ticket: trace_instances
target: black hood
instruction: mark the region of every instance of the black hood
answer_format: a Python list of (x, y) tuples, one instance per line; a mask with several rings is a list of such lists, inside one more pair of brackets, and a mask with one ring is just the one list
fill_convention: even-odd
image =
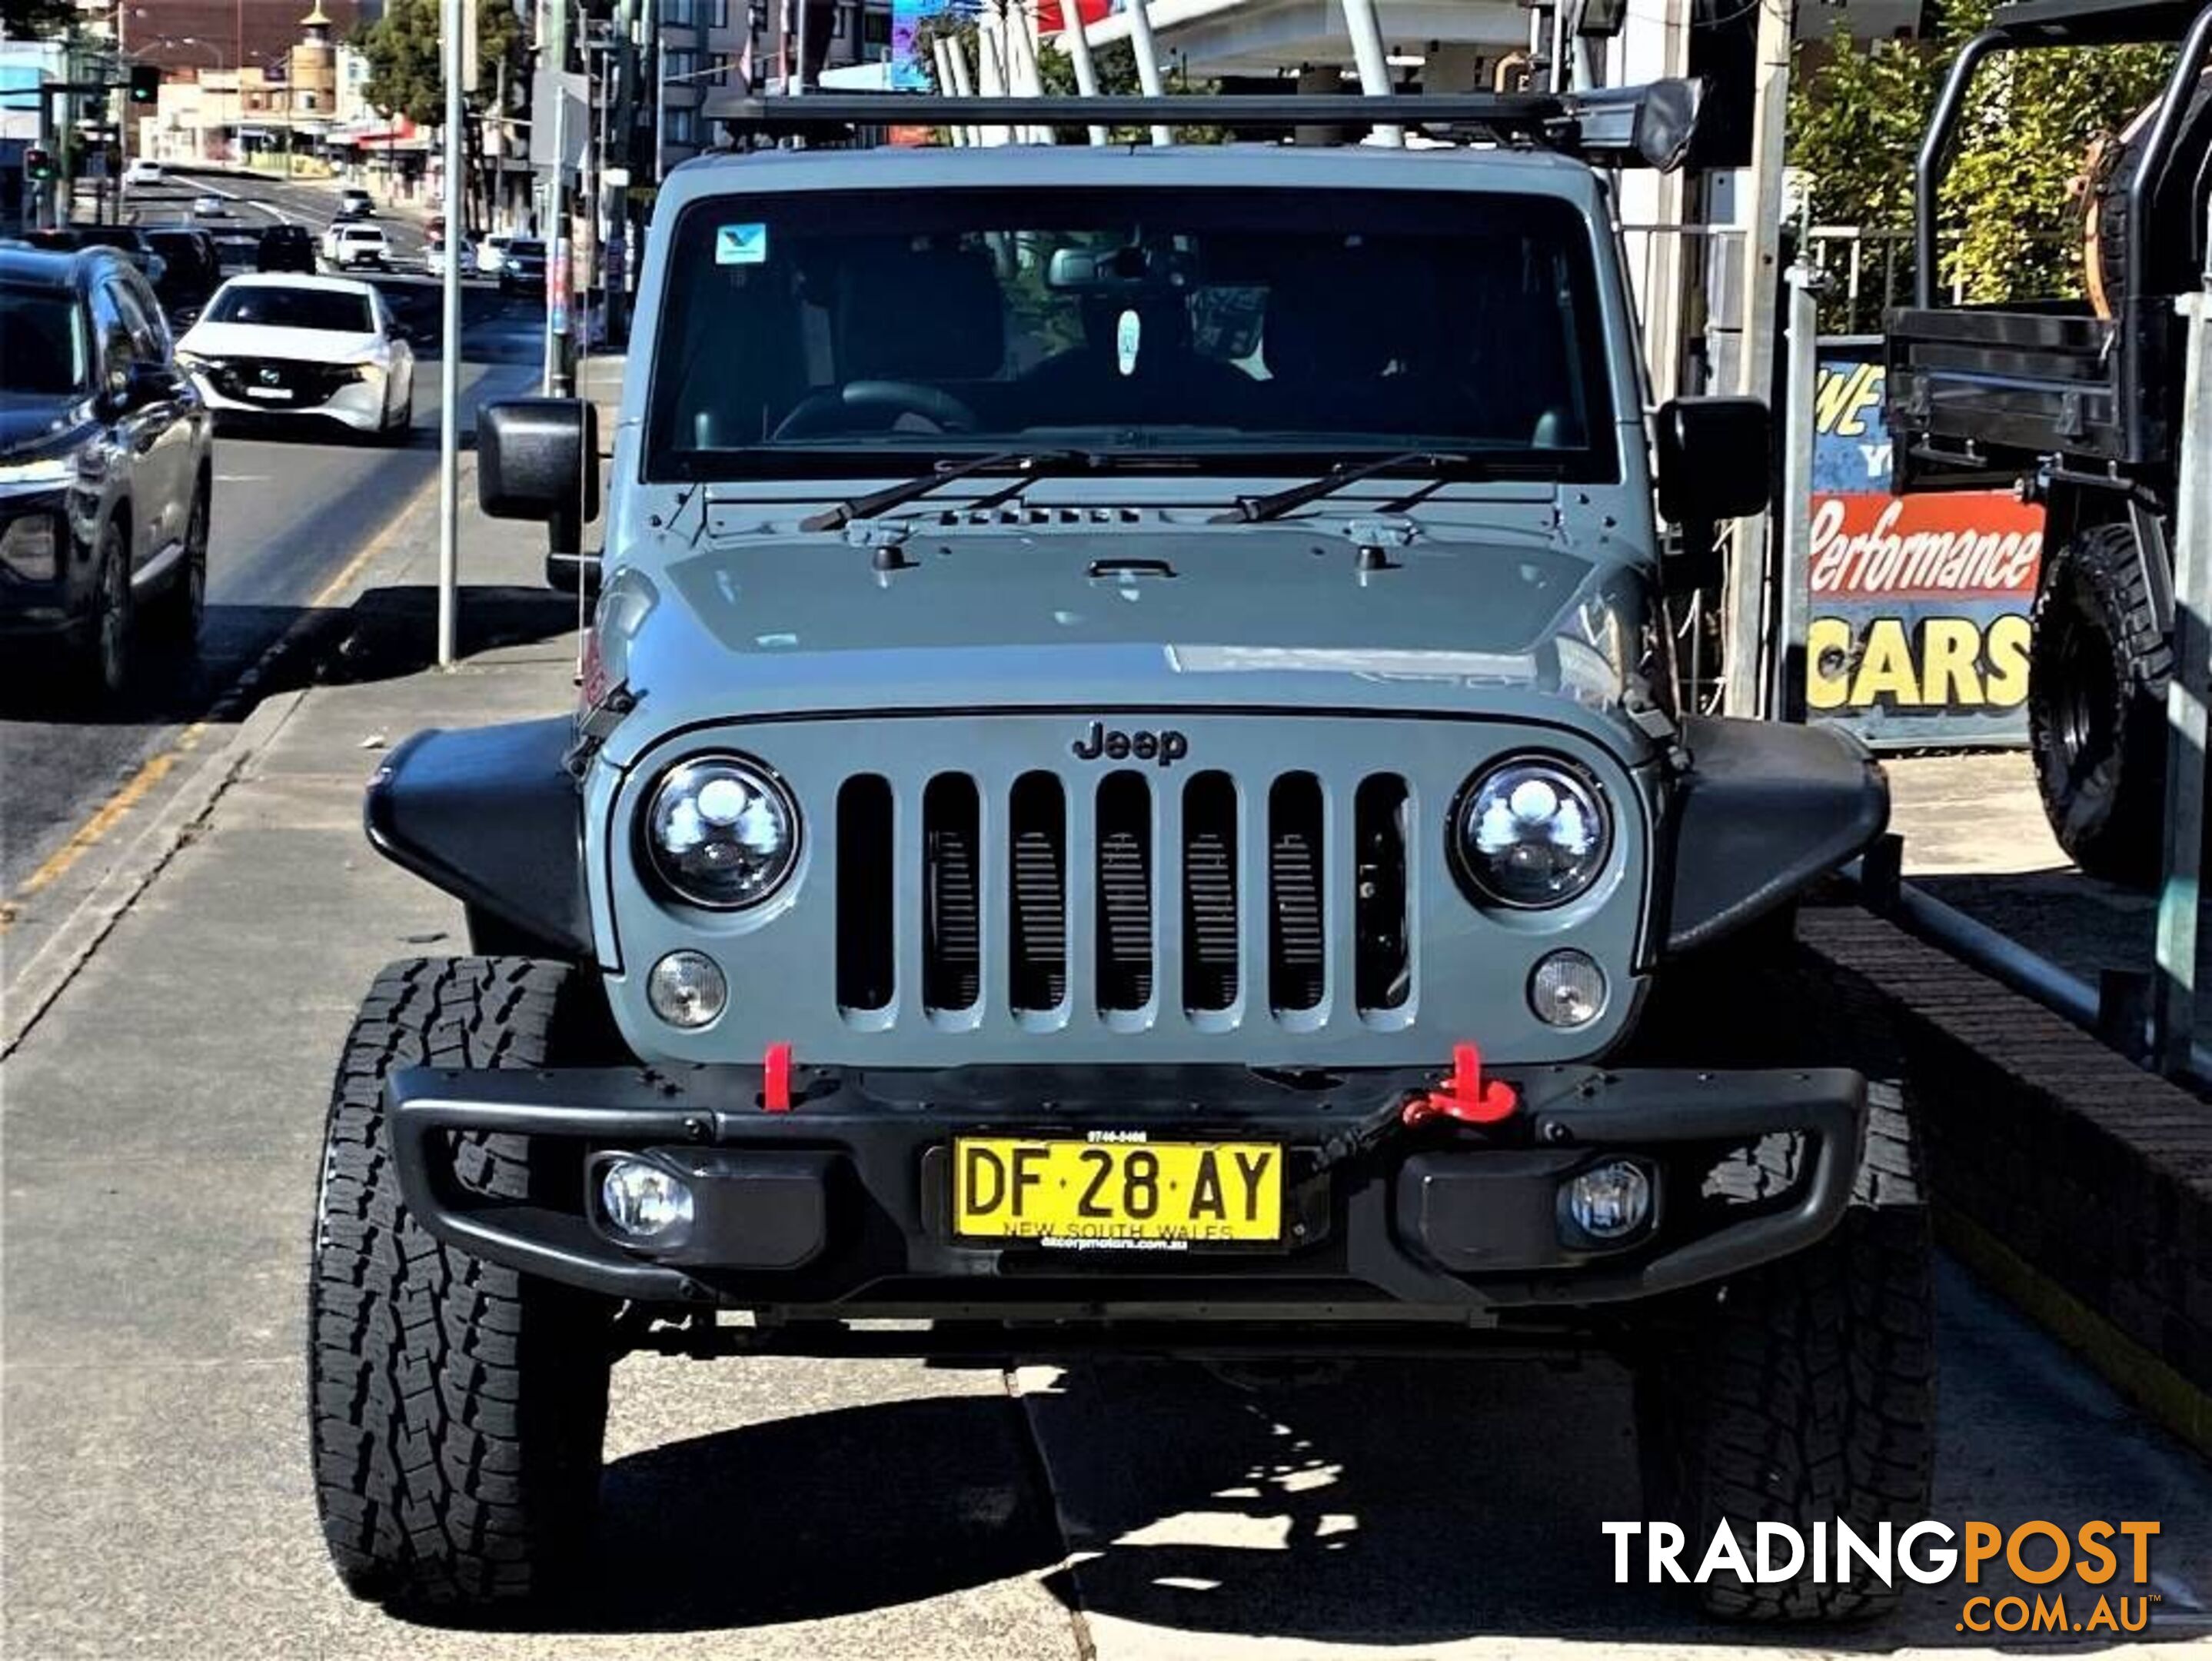
[(0, 456), (10, 460), (23, 460), (64, 444), (72, 431), (89, 420), (88, 402), (81, 396), (58, 398), (0, 392)]

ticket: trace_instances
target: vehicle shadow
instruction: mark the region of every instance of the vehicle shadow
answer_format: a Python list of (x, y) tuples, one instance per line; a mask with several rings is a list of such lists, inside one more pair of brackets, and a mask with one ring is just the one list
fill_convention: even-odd
[[(343, 608), (210, 604), (196, 653), (147, 650), (123, 694), (110, 697), (88, 689), (58, 647), (36, 642), (21, 647), (24, 672), (0, 678), (0, 720), (83, 727), (161, 727), (202, 720), (222, 725), (242, 721), (270, 696), (311, 686), (357, 684), (417, 674), (435, 662), (436, 590), (427, 584), (371, 589)], [(463, 586), (459, 600), (457, 640), (460, 657), (556, 639), (578, 627), (575, 597), (538, 587)]]
[[(1745, 1628), (1705, 1621), (1669, 1589), (1616, 1582), (1603, 1520), (1643, 1518), (1625, 1372), (1595, 1360), (1572, 1367), (1540, 1362), (1361, 1364), (1300, 1382), (1221, 1377), (1188, 1363), (1107, 1362), (1080, 1366), (1018, 1402), (995, 1394), (898, 1400), (799, 1415), (672, 1444), (614, 1461), (605, 1474), (599, 1540), (568, 1607), (529, 1624), (537, 1631), (644, 1634), (745, 1628), (863, 1614), (1031, 1574), (1070, 1608), (1157, 1629), (1159, 1653), (1176, 1653), (1176, 1634), (1260, 1636), (1295, 1642), (1433, 1646), (1483, 1637), (1876, 1652), (1911, 1646), (2089, 1646), (2069, 1634), (2016, 1639), (1960, 1629), (1967, 1596), (2044, 1590), (1995, 1582), (1910, 1588), (1902, 1611), (1868, 1625)], [(1985, 1516), (1979, 1473), (1975, 1492), (1938, 1493), (1936, 1516)], [(2183, 1641), (2195, 1629), (2154, 1624), (2143, 1634), (2100, 1633), (2099, 1641)]]

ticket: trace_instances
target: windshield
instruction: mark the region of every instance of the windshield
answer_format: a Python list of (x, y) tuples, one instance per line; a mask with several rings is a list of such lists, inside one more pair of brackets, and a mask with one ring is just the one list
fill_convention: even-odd
[(59, 289), (0, 285), (0, 392), (37, 397), (64, 397), (84, 390), (88, 381), (88, 356), (81, 310), (71, 294)]
[(204, 315), (208, 321), (352, 333), (372, 333), (375, 326), (367, 296), (338, 290), (255, 285), (229, 287), (218, 295)]
[(1177, 458), (1231, 458), (1243, 471), (1301, 471), (1349, 456), (1427, 448), (1474, 457), (1486, 472), (1553, 479), (1617, 476), (1589, 228), (1571, 204), (1547, 198), (1460, 193), (1091, 189), (873, 192), (722, 198), (694, 204), (675, 229), (651, 396), (648, 477), (672, 479), (882, 470), (887, 447), (910, 452), (916, 468), (934, 457), (1037, 445)]

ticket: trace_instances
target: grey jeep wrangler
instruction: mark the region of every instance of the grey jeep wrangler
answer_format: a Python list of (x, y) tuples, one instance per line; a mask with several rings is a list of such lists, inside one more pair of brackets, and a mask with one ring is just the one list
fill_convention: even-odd
[[(1719, 1524), (1842, 1522), (1865, 1535), (1925, 1512), (1933, 1438), (1929, 1243), (1902, 1092), (1835, 1034), (1849, 990), (1805, 976), (1789, 936), (1795, 900), (1884, 828), (1884, 780), (1838, 731), (1702, 717), (1682, 706), (1667, 600), (1704, 579), (1717, 524), (1762, 506), (1771, 452), (1766, 411), (1740, 399), (1649, 403), (1605, 167), (1678, 161), (1694, 91), (1674, 83), (1627, 94), (1393, 100), (1390, 119), (1455, 143), (1404, 148), (1290, 144), (761, 148), (678, 168), (656, 205), (609, 474), (602, 585), (573, 716), (416, 735), (389, 753), (368, 791), (372, 843), (464, 904), (476, 957), (400, 963), (376, 980), (343, 1053), (327, 1128), (312, 1281), (313, 1458), (328, 1547), (351, 1590), (400, 1603), (486, 1604), (558, 1592), (591, 1541), (611, 1364), (623, 1352), (1469, 1355), (1506, 1346), (1609, 1348), (1635, 1366), (1649, 1512), (1707, 1541)], [(598, 437), (583, 405), (534, 399), (487, 410), (477, 455), (487, 511), (553, 520), (561, 547), (599, 510)], [(1085, 105), (1083, 119), (1302, 129), (1374, 120), (1362, 100), (1221, 99)], [(1702, 1586), (1716, 1612), (1806, 1618), (1863, 1613), (1884, 1589), (1806, 1581)], [(1023, 105), (908, 101), (901, 121), (1049, 120)], [(816, 139), (884, 106), (808, 97)], [(800, 119), (762, 104), (729, 116), (754, 132)]]

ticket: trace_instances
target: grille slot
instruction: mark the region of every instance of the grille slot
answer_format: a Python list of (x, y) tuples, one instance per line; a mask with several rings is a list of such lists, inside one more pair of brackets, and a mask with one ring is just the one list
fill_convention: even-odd
[(1325, 860), (1323, 797), (1319, 780), (1310, 773), (1293, 773), (1279, 777), (1270, 792), (1268, 813), (1269, 939), (1269, 1000), (1276, 1011), (1309, 1012), (1321, 1006), (1327, 982), (1322, 890)]
[(848, 779), (840, 790), (837, 805), (836, 955), (837, 998), (847, 1010), (878, 1012), (890, 1006), (895, 983), (894, 951), (896, 924), (891, 790), (888, 781), (878, 775), (859, 775)]
[(1236, 872), (1238, 836), (1237, 791), (1229, 776), (1217, 770), (1196, 774), (1186, 786), (1183, 800), (1182, 880), (1184, 1002), (1191, 1011), (1219, 1012), (1231, 1007), (1238, 994), (1238, 918)]
[(1354, 909), (1356, 1002), (1363, 1011), (1387, 1011), (1402, 1008), (1410, 998), (1413, 968), (1407, 872), (1411, 799), (1406, 780), (1395, 775), (1374, 775), (1362, 781), (1355, 797), (1353, 839), (1357, 855)]
[(1109, 775), (1100, 782), (1097, 800), (1097, 976), (1098, 1007), (1103, 1011), (1135, 1011), (1150, 1004), (1153, 988), (1152, 869), (1153, 855), (1150, 788), (1143, 775), (1124, 771)]
[(923, 795), (924, 1001), (929, 1009), (951, 1012), (973, 1009), (981, 997), (980, 803), (975, 782), (965, 775), (941, 774), (932, 779)]
[(1042, 1012), (1058, 1009), (1067, 999), (1066, 800), (1060, 781), (1051, 774), (1030, 773), (1016, 781), (1009, 799), (1010, 883), (1008, 922), (1012, 1004), (1017, 1011)]

